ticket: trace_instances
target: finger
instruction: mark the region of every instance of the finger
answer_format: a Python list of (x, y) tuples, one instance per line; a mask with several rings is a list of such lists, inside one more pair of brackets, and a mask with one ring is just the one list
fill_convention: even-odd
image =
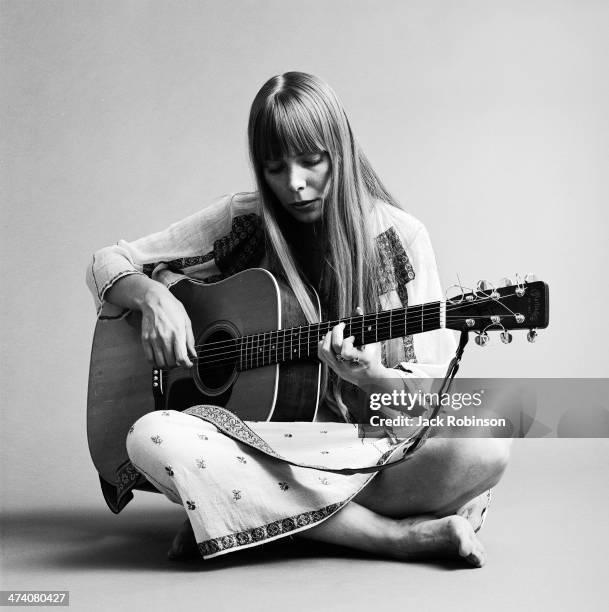
[(193, 365), (188, 356), (188, 348), (186, 344), (186, 338), (177, 337), (174, 339), (173, 348), (174, 355), (175, 357), (176, 365), (180, 365), (190, 367)]
[(329, 365), (332, 365), (331, 356), (332, 358), (331, 343), (331, 332), (328, 332), (323, 338), (320, 342), (318, 346), (318, 356), (321, 360)]
[(151, 345), (154, 356), (154, 361), (156, 366), (160, 368), (167, 368), (167, 363), (165, 357), (164, 352), (162, 348), (158, 342), (152, 341)]
[(354, 342), (354, 336), (350, 336), (344, 339), (341, 349), (341, 355), (345, 358), (349, 359), (354, 357), (358, 354), (353, 344)]
[(331, 347), (332, 333), (330, 330), (329, 332), (327, 332), (323, 339), (322, 344), (323, 350), (329, 352), (331, 351)]
[(341, 354), (342, 358), (349, 362), (353, 362), (360, 363), (362, 355), (360, 351), (353, 346), (354, 336), (350, 336), (344, 340), (342, 347)]
[(175, 350), (174, 351), (175, 335), (170, 338), (163, 338), (161, 345), (162, 350), (167, 367), (171, 368), (177, 365)]
[(191, 358), (197, 358), (197, 354), (192, 326), (192, 325), (189, 319), (186, 324), (186, 340), (188, 353)]
[(342, 349), (342, 344), (344, 339), (343, 335), (343, 331), (345, 327), (345, 323), (340, 323), (332, 329), (331, 336), (331, 345), (332, 349), (336, 354), (340, 354)]
[(359, 306), (357, 306), (355, 310), (355, 314), (360, 316), (364, 314), (363, 309)]
[(143, 338), (142, 339), (142, 345), (146, 360), (153, 365), (156, 365), (155, 360), (154, 353), (147, 339)]

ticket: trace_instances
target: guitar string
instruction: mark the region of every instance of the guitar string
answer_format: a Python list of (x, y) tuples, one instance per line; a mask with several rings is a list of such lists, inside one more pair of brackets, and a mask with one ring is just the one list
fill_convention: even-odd
[[(206, 357), (221, 357), (242, 350), (251, 351), (256, 344), (263, 344), (263, 347), (257, 346), (262, 352), (280, 351), (289, 345), (291, 349), (312, 346), (322, 341), (327, 332), (317, 337), (314, 333), (313, 338), (302, 339), (309, 334), (305, 332), (297, 331), (283, 338), (268, 336), (269, 332), (246, 336), (241, 338), (252, 338), (251, 342), (239, 342), (240, 339), (233, 339), (225, 341), (225, 347), (228, 351), (218, 353), (218, 348), (207, 349), (206, 345), (198, 345), (206, 348), (197, 351), (197, 358), (202, 359)], [(420, 329), (409, 333), (409, 326), (420, 328), (422, 323), (420, 319), (410, 319), (405, 323), (404, 328), (405, 333), (396, 335), (398, 337), (422, 333)], [(398, 329), (398, 323), (390, 325), (377, 325), (378, 333)], [(378, 340), (368, 341), (360, 344), (370, 344), (392, 338), (382, 338)], [(356, 344), (359, 333), (352, 333), (346, 337), (355, 336), (355, 346), (360, 346)], [(456, 320), (463, 319), (460, 317), (447, 317), (447, 319)], [(470, 317), (474, 319), (485, 319), (489, 317)]]
[[(398, 322), (403, 317), (407, 317), (408, 309), (420, 308), (422, 305), (415, 305), (398, 309), (383, 311), (378, 311), (379, 319), (383, 317), (397, 317)], [(425, 316), (435, 317), (435, 316), (441, 308), (441, 302), (431, 302), (427, 310), (423, 309)], [(231, 344), (235, 339), (231, 339), (202, 344), (195, 345), (195, 348), (212, 346), (217, 347), (222, 344)], [(332, 327), (341, 322), (340, 320), (324, 321), (312, 324), (306, 324), (300, 327), (306, 327), (318, 325)], [(240, 338), (252, 337), (279, 331), (285, 333), (289, 330), (295, 330), (300, 329), (297, 327), (283, 329), (264, 332), (257, 334), (249, 334)], [(451, 304), (447, 303), (446, 308), (447, 313), (463, 307), (463, 304)], [(474, 303), (478, 305), (489, 302), (498, 302), (510, 296), (506, 296), (497, 299), (491, 298)], [(350, 319), (354, 322), (362, 316), (360, 315), (353, 317), (345, 317), (342, 321)], [(375, 313), (368, 313), (363, 316), (376, 320)], [(404, 310), (404, 314), (399, 316), (392, 314), (397, 310)], [(367, 321), (366, 325), (375, 323), (377, 321)], [(506, 304), (501, 304), (506, 308)], [(472, 319), (477, 317), (468, 317)]]
[[(198, 345), (206, 348), (197, 352), (197, 357), (191, 359), (203, 361), (212, 356), (219, 365), (235, 360), (238, 356), (242, 358), (242, 351), (246, 352), (246, 360), (253, 363), (254, 357), (258, 363), (261, 356), (265, 360), (274, 350), (277, 355), (280, 350), (285, 356), (285, 349), (289, 344), (291, 353), (302, 353), (303, 347), (307, 349), (307, 354), (310, 355), (310, 349), (315, 348), (315, 344), (322, 340), (315, 340), (315, 334), (312, 342), (310, 338), (310, 334), (306, 334), (296, 328), (289, 328), (294, 331), (289, 335), (285, 334), (283, 338), (276, 337), (275, 341), (271, 346), (272, 337), (266, 338), (268, 332), (245, 337), (251, 338), (251, 342), (238, 343), (238, 338), (212, 344), (223, 344), (222, 348), (229, 349), (218, 353), (219, 346), (213, 346), (209, 348), (205, 345)], [(423, 325), (425, 320), (429, 321), (433, 317), (435, 321), (435, 314), (426, 315), (422, 318), (414, 317), (405, 322), (405, 335), (409, 335), (408, 330), (409, 324), (415, 329)], [(393, 321), (389, 326), (381, 322), (377, 327), (377, 336), (379, 331), (383, 333), (393, 327)], [(258, 346), (259, 351), (254, 354), (253, 349), (256, 341), (259, 345), (262, 340), (263, 347)], [(463, 319), (460, 317), (447, 317), (447, 319)], [(484, 319), (489, 318), (484, 316), (470, 317)], [(396, 326), (402, 321), (397, 321)], [(358, 334), (351, 334), (357, 337)], [(329, 322), (324, 322), (326, 326)], [(302, 338), (306, 335), (307, 339)]]
[[(259, 347), (259, 352), (254, 352), (252, 347), (246, 347), (243, 349), (239, 346), (235, 346), (234, 350), (230, 350), (223, 353), (221, 357), (215, 356), (213, 361), (209, 361), (209, 356), (205, 356), (191, 357), (191, 362), (198, 363), (198, 367), (208, 370), (239, 362), (251, 365), (248, 369), (288, 361), (290, 361), (292, 356), (297, 353), (296, 359), (317, 357), (317, 343), (312, 343), (301, 342), (292, 345), (288, 350), (288, 354), (286, 356), (282, 346), (271, 346)], [(244, 350), (245, 355), (241, 355)]]
[[(415, 315), (413, 312), (408, 320), (408, 309), (420, 308), (421, 305), (412, 305), (414, 306), (388, 311), (379, 311), (377, 317), (374, 312), (363, 315), (369, 319), (363, 321), (358, 320), (360, 316), (350, 318), (352, 328), (363, 324), (366, 326), (375, 325), (380, 329), (387, 329), (380, 326), (388, 319), (392, 326), (395, 318), (395, 325), (404, 323), (406, 327), (409, 323), (421, 325), (421, 315)], [(306, 324), (302, 326), (269, 331), (256, 334), (249, 334), (245, 336), (241, 336), (240, 339), (251, 338), (253, 343), (255, 337), (258, 341), (259, 337), (268, 334), (283, 332), (284, 340), (286, 344), (293, 333), (302, 333), (302, 328), (318, 326), (320, 331), (322, 327), (333, 327), (342, 320), (334, 320), (332, 321), (324, 321), (310, 325)], [(205, 343), (195, 345), (195, 349), (200, 348), (208, 349), (208, 352), (214, 352), (223, 345), (227, 346), (233, 346), (238, 339), (232, 338), (231, 339)], [(423, 319), (428, 321), (435, 318), (441, 311), (441, 302), (435, 302), (430, 304), (428, 309), (423, 309)], [(451, 320), (465, 318), (470, 318), (475, 319), (489, 317), (482, 315), (465, 317), (461, 316), (456, 317), (447, 315), (449, 312), (462, 308), (464, 304), (459, 304), (449, 305), (447, 302), (446, 311), (447, 314), (446, 318)], [(490, 302), (497, 303), (509, 296), (497, 298), (490, 298), (474, 303), (477, 305)], [(402, 315), (395, 315), (395, 310), (405, 310)], [(512, 312), (505, 304), (501, 303), (503, 307)]]
[[(241, 356), (242, 351), (245, 350), (246, 354), (246, 363), (249, 362), (253, 365), (255, 360), (258, 367), (261, 357), (263, 362), (268, 358), (270, 360), (272, 351), (277, 357), (280, 350), (285, 357), (285, 348), (289, 343), (290, 347), (290, 355), (296, 352), (300, 354), (303, 347), (307, 347), (307, 356), (310, 356), (310, 348), (315, 348), (316, 341), (311, 342), (310, 340), (301, 341), (300, 339), (295, 343), (291, 336), (290, 341), (286, 340), (276, 343), (272, 346), (266, 345), (266, 338), (263, 338), (265, 345), (264, 347), (259, 347), (259, 352), (254, 353), (250, 351), (253, 347), (254, 340), (252, 340), (252, 346), (237, 345), (235, 338), (227, 342), (232, 346), (230, 350), (218, 354), (216, 350), (206, 351), (214, 355), (203, 355), (203, 351), (198, 352), (198, 356), (191, 359), (194, 361), (205, 361), (205, 357), (214, 356), (215, 362), (206, 364), (209, 367), (220, 367), (225, 364), (232, 363)], [(412, 320), (415, 327), (422, 324), (421, 316)], [(378, 329), (385, 332), (389, 327), (385, 325), (379, 325)], [(460, 319), (463, 317), (448, 317), (452, 319)], [(470, 318), (489, 318), (483, 316)], [(267, 334), (259, 334), (259, 336), (264, 336)], [(407, 325), (411, 321), (405, 321)], [(276, 344), (278, 348), (273, 348)], [(426, 314), (424, 319), (428, 318)], [(407, 331), (406, 325), (404, 330)]]

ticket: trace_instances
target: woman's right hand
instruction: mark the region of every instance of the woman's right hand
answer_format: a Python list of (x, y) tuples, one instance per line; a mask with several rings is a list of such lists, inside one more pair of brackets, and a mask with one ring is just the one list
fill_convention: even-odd
[(193, 367), (191, 359), (197, 356), (191, 322), (189, 317), (182, 303), (170, 293), (169, 289), (157, 282), (154, 286), (149, 288), (141, 302), (142, 322), (141, 336), (142, 344), (146, 357), (155, 367), (168, 368), (179, 366)]

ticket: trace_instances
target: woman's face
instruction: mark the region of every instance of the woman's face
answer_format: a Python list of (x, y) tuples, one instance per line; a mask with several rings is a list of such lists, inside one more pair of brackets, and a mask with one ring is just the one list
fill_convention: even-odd
[(263, 165), (264, 178), (282, 206), (295, 220), (305, 223), (312, 223), (319, 220), (322, 214), (322, 202), (331, 173), (331, 165), (329, 155), (325, 152), (303, 153), (274, 160), (266, 160)]

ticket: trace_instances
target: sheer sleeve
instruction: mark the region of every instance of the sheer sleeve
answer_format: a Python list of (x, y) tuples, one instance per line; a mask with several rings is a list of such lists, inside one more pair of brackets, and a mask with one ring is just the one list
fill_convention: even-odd
[(255, 264), (263, 255), (263, 238), (255, 194), (234, 194), (220, 197), (196, 213), (171, 225), (166, 229), (133, 241), (119, 240), (117, 244), (100, 249), (94, 255), (87, 269), (87, 284), (93, 296), (98, 316), (118, 316), (125, 311), (105, 301), (105, 296), (109, 290), (119, 279), (131, 274), (144, 274), (169, 286), (186, 276), (208, 281), (218, 280)]
[[(416, 361), (400, 362), (397, 366), (409, 376), (420, 378), (443, 378), (457, 347), (454, 331), (447, 329), (437, 329), (426, 333), (418, 334), (413, 337)], [(422, 224), (408, 248), (414, 268), (414, 278), (408, 285), (409, 304), (418, 304), (438, 301), (442, 301), (444, 297), (440, 282), (438, 269), (435, 256), (427, 229)]]
[[(385, 283), (386, 293), (381, 304), (383, 309), (442, 301), (445, 297), (441, 287), (436, 258), (427, 229), (418, 219), (398, 207), (386, 205), (379, 208), (378, 243), (383, 255), (381, 263), (381, 282)], [(420, 378), (443, 378), (457, 346), (454, 332), (447, 329), (438, 329), (430, 332), (414, 334), (397, 341), (388, 342), (385, 348), (385, 366), (396, 369), (396, 376)]]

